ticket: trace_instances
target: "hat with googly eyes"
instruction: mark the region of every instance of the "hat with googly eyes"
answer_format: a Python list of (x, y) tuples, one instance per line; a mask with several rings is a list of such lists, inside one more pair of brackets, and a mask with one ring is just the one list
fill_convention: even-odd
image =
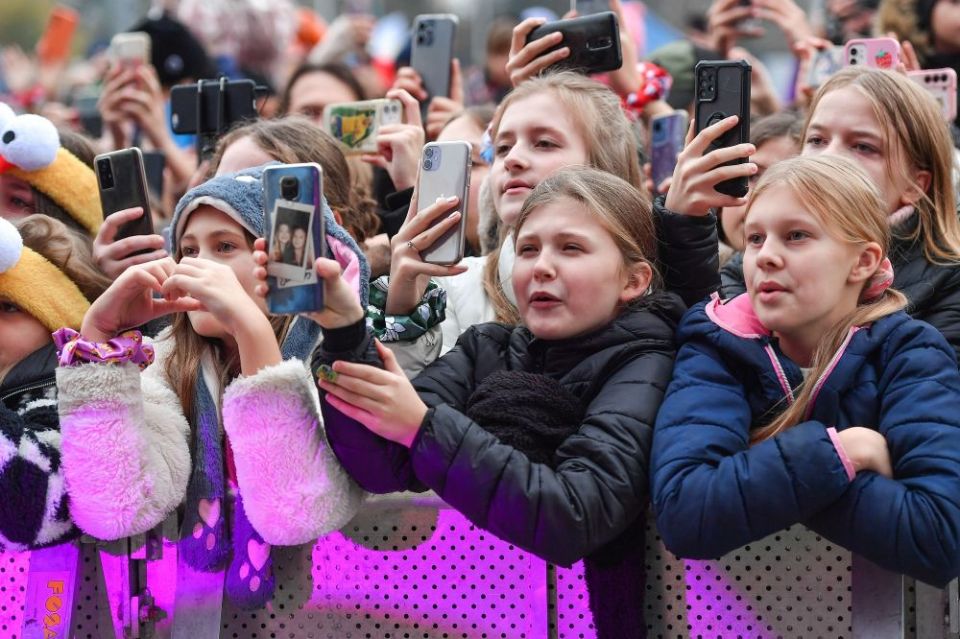
[(66, 326), (78, 330), (90, 303), (77, 286), (67, 275), (46, 258), (24, 245), (23, 240), (17, 228), (6, 219), (0, 218), (0, 300), (12, 303), (31, 315), (52, 332)]
[(84, 228), (92, 236), (96, 234), (102, 222), (102, 212), (97, 181), (94, 171), (66, 149), (61, 147), (59, 134), (53, 124), (48, 119), (32, 114), (16, 115), (8, 105), (0, 102), (0, 174), (7, 174), (22, 180), (49, 197)]

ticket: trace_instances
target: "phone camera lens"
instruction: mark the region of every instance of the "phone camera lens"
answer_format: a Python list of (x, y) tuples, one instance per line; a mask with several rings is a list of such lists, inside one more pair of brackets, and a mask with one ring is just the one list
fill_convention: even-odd
[(433, 162), (430, 160), (425, 160), (423, 164), (423, 168), (428, 171), (432, 169), (433, 167)]
[(284, 199), (291, 200), (295, 200), (299, 194), (299, 185), (297, 179), (291, 176), (285, 176), (281, 178), (280, 185), (281, 195)]

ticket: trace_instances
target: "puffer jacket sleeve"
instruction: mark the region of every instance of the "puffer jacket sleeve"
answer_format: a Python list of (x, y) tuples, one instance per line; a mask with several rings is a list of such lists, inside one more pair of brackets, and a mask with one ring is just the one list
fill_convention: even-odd
[(809, 520), (808, 525), (832, 540), (888, 569), (940, 586), (960, 575), (960, 412), (960, 379), (953, 351), (938, 333), (922, 322), (912, 321), (897, 328), (888, 336), (879, 386), (881, 404), (879, 424), (873, 425), (885, 436), (893, 465), (893, 480), (870, 472), (861, 472), (841, 498)]
[[(408, 448), (377, 435), (355, 420), (345, 415), (326, 401), (326, 393), (320, 391), (321, 407), (328, 440), (334, 453), (346, 471), (363, 490), (379, 494), (411, 490), (421, 492), (426, 490), (414, 476)], [(324, 340), (312, 357), (311, 368), (315, 380), (320, 366), (331, 365), (338, 360), (356, 362), (382, 368), (383, 364), (377, 352), (373, 338), (364, 322), (360, 320), (357, 324), (344, 328), (324, 331)]]
[(57, 376), (64, 470), (73, 520), (82, 530), (97, 538), (111, 540), (144, 532), (162, 522), (183, 501), (190, 472), (189, 426), (176, 395), (163, 378), (162, 365), (165, 349), (172, 347), (171, 340), (163, 340), (156, 343), (157, 361), (142, 373), (135, 364), (90, 363), (57, 369)]
[(751, 409), (744, 392), (744, 383), (707, 340), (695, 337), (681, 347), (670, 385), (656, 422), (652, 451), (652, 496), (658, 530), (668, 550), (683, 558), (714, 558), (811, 516), (840, 497), (849, 485), (849, 478), (825, 426), (817, 422), (803, 422), (758, 445), (750, 446)]
[(654, 210), (657, 227), (659, 259), (659, 269), (664, 279), (664, 289), (678, 294), (688, 306), (692, 305), (704, 299), (720, 287), (717, 224), (716, 216), (711, 213), (704, 216), (687, 216), (670, 211), (664, 205), (665, 198), (660, 196), (655, 199)]
[(55, 398), (34, 401), (19, 413), (0, 404), (0, 552), (17, 552), (59, 543), (79, 534), (69, 516), (61, 459), (61, 436)]
[(724, 265), (720, 270), (721, 286), (720, 295), (722, 299), (731, 299), (740, 295), (746, 292), (743, 270), (743, 253), (739, 252), (733, 255)]
[(410, 451), (416, 476), (479, 527), (547, 560), (567, 567), (616, 537), (641, 513), (648, 494), (648, 453), (653, 421), (672, 369), (672, 354), (650, 351), (624, 363), (619, 369), (610, 372), (603, 387), (586, 408), (579, 430), (558, 447), (556, 468), (534, 462), (513, 447), (506, 445), (461, 412), (474, 388), (479, 336), (471, 328), (450, 353), (430, 367), (415, 382), (416, 389), (430, 408)]
[(233, 451), (238, 483), (248, 517), (255, 528), (267, 542), (276, 545), (296, 545), (305, 543), (345, 525), (357, 512), (365, 494), (339, 464), (326, 439), (320, 417), (318, 392), (306, 365), (299, 359), (291, 359), (262, 369), (252, 376), (236, 378), (225, 390), (223, 404), (223, 422)]
[(934, 282), (921, 282), (917, 286), (935, 286), (935, 290), (930, 293), (931, 303), (919, 312), (911, 313), (914, 318), (927, 322), (940, 331), (952, 348), (956, 357), (960, 360), (960, 266), (943, 266), (938, 268), (950, 270), (950, 274)]

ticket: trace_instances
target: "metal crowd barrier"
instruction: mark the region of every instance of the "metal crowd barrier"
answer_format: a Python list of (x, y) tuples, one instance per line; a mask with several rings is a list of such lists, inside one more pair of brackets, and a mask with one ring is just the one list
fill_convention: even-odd
[[(236, 610), (225, 604), (220, 612), (220, 636), (241, 639), (353, 639), (378, 638), (519, 639), (549, 637), (584, 639), (595, 638), (582, 565), (551, 571), (543, 561), (473, 526), (433, 495), (401, 495), (374, 498), (350, 524), (308, 546), (283, 549), (274, 555), (277, 587), (272, 604), (255, 612)], [(645, 609), (649, 637), (889, 639), (960, 639), (956, 582), (943, 591), (888, 573), (797, 525), (714, 561), (680, 561), (663, 548), (652, 524), (648, 523), (646, 546), (647, 579)], [(43, 624), (66, 611), (57, 609), (56, 574), (34, 570), (33, 588), (48, 588), (39, 595), (28, 592), (30, 553), (0, 554), (0, 639), (33, 639), (37, 637), (92, 639), (172, 637), (175, 606), (176, 547), (155, 534), (105, 546), (87, 542), (79, 546), (80, 569), (69, 630)]]

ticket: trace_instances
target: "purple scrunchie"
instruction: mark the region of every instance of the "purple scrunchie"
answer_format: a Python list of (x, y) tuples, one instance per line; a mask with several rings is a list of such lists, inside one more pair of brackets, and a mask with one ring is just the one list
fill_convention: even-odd
[(119, 364), (131, 362), (137, 365), (142, 370), (154, 362), (155, 350), (151, 345), (143, 343), (142, 333), (134, 330), (124, 332), (105, 343), (97, 343), (86, 340), (76, 331), (69, 328), (61, 328), (52, 335), (58, 350), (59, 366), (68, 366), (91, 362)]

